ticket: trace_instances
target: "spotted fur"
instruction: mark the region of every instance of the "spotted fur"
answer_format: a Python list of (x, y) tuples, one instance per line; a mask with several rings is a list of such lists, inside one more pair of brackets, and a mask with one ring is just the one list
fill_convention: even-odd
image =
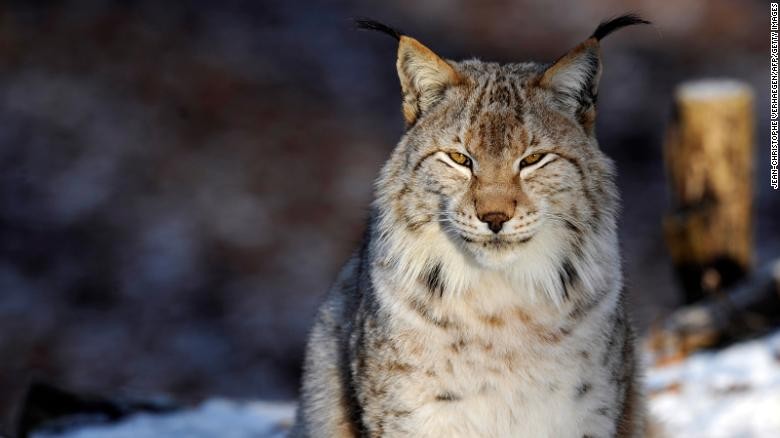
[[(550, 65), (534, 63), (499, 64), (472, 60), (457, 62), (443, 59), (417, 41), (386, 26), (364, 20), (362, 27), (383, 31), (399, 40), (397, 66), (403, 94), (402, 112), (408, 128), (379, 176), (371, 216), (361, 249), (348, 262), (322, 306), (308, 344), (300, 406), (293, 437), (645, 437), (645, 408), (639, 388), (632, 330), (626, 314), (616, 228), (618, 202), (613, 163), (599, 150), (593, 129), (601, 64), (599, 40), (618, 27), (645, 22), (637, 17), (622, 17), (601, 24), (595, 34)], [(452, 152), (469, 157), (459, 165)]]

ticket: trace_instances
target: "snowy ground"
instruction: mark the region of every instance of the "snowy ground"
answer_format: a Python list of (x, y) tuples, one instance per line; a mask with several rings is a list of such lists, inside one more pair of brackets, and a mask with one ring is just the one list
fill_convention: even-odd
[[(759, 438), (780, 437), (780, 330), (774, 334), (758, 340), (738, 344), (718, 352), (696, 354), (677, 364), (648, 370), (647, 379), (652, 414), (662, 422), (669, 437), (702, 438)], [(294, 404), (213, 400), (190, 410), (164, 415), (139, 414), (117, 424), (87, 427), (71, 433), (56, 435), (38, 433), (34, 438), (161, 438), (177, 437), (200, 438), (282, 438), (289, 427), (294, 413)]]
[(673, 437), (712, 438), (757, 438), (780, 437), (780, 331), (772, 335), (753, 341), (742, 343), (717, 352), (695, 354), (679, 364), (648, 370), (647, 382), (651, 397), (651, 410), (654, 416), (663, 422), (669, 435)]
[(117, 424), (103, 425), (87, 427), (65, 434), (36, 434), (31, 438), (209, 438), (281, 438), (285, 436), (292, 422), (295, 407), (293, 403), (238, 402), (216, 399), (204, 403), (193, 409), (165, 415), (139, 414)]

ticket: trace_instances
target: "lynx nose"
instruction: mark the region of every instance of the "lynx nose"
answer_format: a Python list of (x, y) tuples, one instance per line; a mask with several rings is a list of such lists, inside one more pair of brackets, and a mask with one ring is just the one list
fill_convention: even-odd
[(495, 233), (499, 233), (504, 223), (508, 221), (510, 218), (509, 216), (503, 213), (499, 212), (490, 212), (480, 216), (479, 217), (480, 220), (488, 224), (488, 228)]

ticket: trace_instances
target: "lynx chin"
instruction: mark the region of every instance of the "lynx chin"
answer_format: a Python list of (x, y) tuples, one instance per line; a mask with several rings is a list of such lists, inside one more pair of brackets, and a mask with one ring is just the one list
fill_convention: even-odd
[(641, 392), (632, 329), (627, 317), (616, 228), (619, 203), (613, 162), (599, 149), (594, 131), (598, 85), (601, 69), (600, 39), (621, 27), (648, 22), (630, 14), (601, 23), (592, 35), (552, 64), (526, 63), (501, 64), (476, 60), (455, 61), (444, 59), (413, 38), (374, 21), (360, 20), (358, 26), (390, 34), (398, 40), (397, 67), (403, 96), (402, 113), (408, 127), (377, 179), (375, 197), (362, 246), (345, 265), (319, 313), (308, 343), (300, 404), (292, 437), (484, 437), (575, 438), (646, 437), (645, 405)]

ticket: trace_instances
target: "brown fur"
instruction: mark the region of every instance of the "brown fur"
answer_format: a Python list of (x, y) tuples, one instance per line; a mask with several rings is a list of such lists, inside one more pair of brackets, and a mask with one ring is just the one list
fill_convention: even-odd
[(618, 201), (613, 164), (599, 148), (593, 130), (601, 65), (599, 40), (613, 30), (642, 20), (628, 16), (601, 24), (592, 36), (550, 65), (531, 63), (506, 64), (445, 60), (414, 39), (375, 22), (364, 26), (388, 33), (399, 39), (397, 67), (403, 95), (402, 111), (408, 129), (380, 174), (369, 226), (360, 251), (348, 262), (322, 308), (307, 348), (301, 403), (293, 435), (297, 438), (339, 436), (370, 437), (492, 437), (515, 436), (596, 437), (639, 437), (645, 434), (645, 408), (640, 388), (632, 333), (625, 306), (616, 229)]

